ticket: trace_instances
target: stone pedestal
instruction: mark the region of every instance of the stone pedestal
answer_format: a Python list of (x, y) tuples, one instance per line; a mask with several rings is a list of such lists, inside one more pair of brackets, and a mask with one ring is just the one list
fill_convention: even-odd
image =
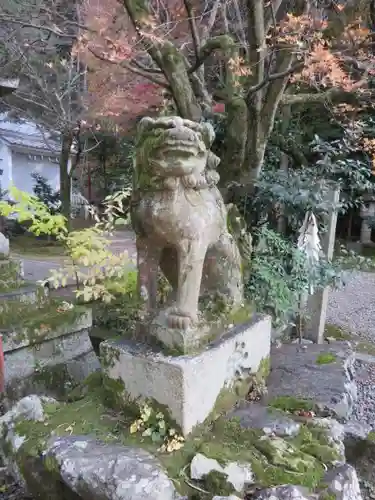
[[(329, 289), (326, 288), (321, 290), (317, 290), (314, 294), (308, 297), (306, 309), (306, 320), (304, 332), (305, 338), (319, 344), (324, 343), (324, 334), (326, 319), (326, 315), (328, 303)], [(323, 236), (321, 242), (323, 251), (326, 257), (330, 261), (333, 257), (337, 220), (337, 208), (340, 197), (340, 191), (337, 189), (332, 189), (327, 198), (328, 202), (332, 203), (332, 206), (327, 217), (327, 231)]]
[(38, 334), (34, 332), (28, 333), (24, 330), (14, 331), (2, 331), (2, 338), (5, 363), (5, 394), (8, 401), (12, 402), (28, 394), (46, 393), (55, 397), (63, 395), (69, 388), (71, 384), (77, 384), (94, 371), (100, 369), (100, 364), (94, 352), (89, 336), (89, 330), (92, 325), (92, 317), (91, 310), (88, 310), (71, 323), (60, 326), (47, 332)]
[(361, 231), (360, 240), (362, 244), (371, 244), (372, 242), (371, 237), (372, 229), (367, 223), (366, 218), (369, 217), (373, 217), (375, 214), (375, 204), (372, 200), (368, 205), (361, 208), (360, 214), (362, 218)]
[(121, 383), (108, 385), (124, 388), (115, 396), (122, 398), (124, 405), (132, 401), (150, 400), (168, 409), (171, 417), (180, 427), (185, 437), (198, 425), (203, 423), (214, 411), (230, 407), (239, 397), (239, 389), (243, 390), (246, 386), (249, 375), (265, 369), (269, 362), (271, 334), (271, 317), (256, 315), (248, 322), (234, 327), (206, 346), (198, 355), (168, 356), (144, 344), (122, 340), (122, 341), (104, 341), (100, 346), (105, 374), (111, 379)]

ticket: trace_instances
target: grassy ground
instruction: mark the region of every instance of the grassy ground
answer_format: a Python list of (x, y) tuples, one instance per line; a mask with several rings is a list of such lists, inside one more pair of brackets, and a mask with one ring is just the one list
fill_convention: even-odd
[(39, 239), (34, 236), (30, 235), (22, 235), (10, 239), (11, 252), (22, 255), (27, 255), (49, 257), (55, 257), (64, 256), (65, 252), (64, 248), (61, 243), (52, 240), (50, 241), (43, 239)]

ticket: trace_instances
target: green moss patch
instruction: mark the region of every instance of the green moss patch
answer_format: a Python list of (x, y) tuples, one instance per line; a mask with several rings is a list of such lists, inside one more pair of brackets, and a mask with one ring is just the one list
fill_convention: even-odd
[(368, 354), (374, 356), (375, 356), (375, 344), (365, 341), (360, 341), (356, 346), (355, 350), (358, 352)]
[(311, 489), (316, 488), (320, 483), (325, 471), (324, 464), (329, 464), (337, 459), (337, 453), (329, 444), (324, 432), (320, 429), (310, 428), (306, 425), (302, 425), (298, 436), (291, 438), (270, 437), (263, 435), (262, 431), (253, 429), (244, 429), (235, 418), (231, 420), (220, 420), (215, 423), (208, 439), (200, 444), (199, 451), (206, 456), (217, 460), (223, 465), (231, 461), (250, 463), (255, 474), (257, 484), (263, 487), (273, 486), (281, 484), (295, 484), (305, 486)]
[(299, 399), (292, 396), (278, 396), (271, 400), (268, 404), (270, 406), (286, 412), (294, 413), (299, 410), (308, 411), (315, 411), (316, 405), (313, 400), (307, 399)]
[[(84, 385), (85, 391), (76, 394), (77, 400), (59, 405), (49, 404), (45, 405), (46, 422), (33, 422), (20, 420), (16, 425), (16, 433), (28, 437), (18, 452), (18, 460), (20, 464), (26, 456), (38, 456), (43, 451), (50, 436), (79, 435), (90, 435), (106, 443), (119, 443), (124, 445), (142, 447), (155, 455), (159, 459), (181, 494), (192, 495), (197, 493), (184, 479), (188, 476), (189, 464), (197, 452), (216, 460), (223, 465), (229, 462), (251, 463), (259, 487), (265, 487), (288, 483), (306, 486), (310, 489), (316, 488), (321, 482), (325, 469), (323, 464), (329, 464), (337, 459), (336, 453), (328, 443), (324, 430), (307, 424), (301, 426), (299, 434), (292, 438), (267, 437), (259, 429), (243, 429), (237, 419), (213, 418), (188, 438), (183, 448), (172, 453), (161, 453), (159, 449), (160, 443), (153, 443), (149, 437), (144, 437), (139, 433), (131, 434), (129, 430), (136, 417), (136, 407), (125, 407), (122, 412), (117, 413), (107, 408), (108, 387), (106, 379), (99, 372), (89, 376)], [(196, 484), (202, 489), (218, 495), (230, 495), (234, 489), (223, 474), (210, 473)], [(115, 390), (122, 391), (124, 386), (118, 386)], [(113, 394), (113, 386), (109, 392)]]
[(176, 483), (176, 487), (183, 492), (189, 492), (189, 488), (185, 484), (181, 476), (181, 472), (184, 466), (189, 463), (196, 452), (198, 443), (193, 440), (187, 444), (183, 449), (170, 454), (163, 454), (157, 451), (161, 443), (152, 443), (150, 438), (144, 438), (138, 434), (130, 434), (129, 429), (131, 424), (134, 420), (134, 414), (130, 412), (116, 413), (103, 406), (102, 391), (97, 388), (93, 391), (92, 386), (86, 396), (76, 401), (59, 405), (49, 404), (45, 405), (46, 422), (34, 422), (21, 420), (16, 425), (17, 434), (28, 437), (18, 453), (18, 463), (22, 464), (26, 456), (39, 456), (44, 449), (50, 436), (79, 435), (90, 435), (106, 443), (118, 443), (130, 446), (141, 447), (149, 451), (158, 457)]
[(201, 482), (205, 490), (213, 494), (222, 496), (224, 495), (228, 496), (235, 492), (232, 484), (227, 481), (228, 475), (219, 471), (212, 471), (203, 477)]
[(335, 355), (331, 353), (321, 353), (317, 356), (316, 361), (316, 362), (318, 365), (329, 364), (335, 362), (337, 358), (336, 355)]
[(52, 299), (45, 302), (41, 302), (37, 305), (12, 301), (7, 302), (0, 314), (0, 329), (8, 331), (20, 332), (20, 341), (24, 338), (35, 341), (41, 341), (51, 331), (63, 325), (68, 325), (72, 324), (88, 310), (84, 307), (76, 306), (72, 309), (66, 310), (62, 310), (62, 300), (58, 299)]
[(17, 262), (9, 261), (2, 261), (0, 268), (0, 293), (8, 293), (16, 290), (20, 288), (25, 285), (25, 281), (19, 277), (19, 265)]
[(330, 324), (326, 324), (324, 333), (324, 337), (327, 338), (333, 338), (337, 340), (351, 340), (352, 338), (351, 334), (345, 331), (341, 328), (338, 326)]

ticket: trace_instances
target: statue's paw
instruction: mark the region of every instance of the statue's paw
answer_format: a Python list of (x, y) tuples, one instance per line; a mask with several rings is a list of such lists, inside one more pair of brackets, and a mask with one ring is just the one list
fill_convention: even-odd
[(168, 325), (170, 328), (177, 329), (186, 330), (190, 327), (195, 323), (193, 316), (176, 308), (175, 308), (168, 314)]

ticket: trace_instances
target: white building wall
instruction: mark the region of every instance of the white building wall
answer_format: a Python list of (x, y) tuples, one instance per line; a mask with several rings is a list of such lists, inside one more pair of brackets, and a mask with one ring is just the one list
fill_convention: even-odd
[(46, 155), (27, 154), (25, 153), (13, 152), (12, 157), (12, 180), (15, 187), (32, 195), (35, 182), (31, 174), (36, 172), (43, 176), (54, 190), (59, 190), (59, 166), (57, 160)]
[(12, 182), (12, 154), (10, 149), (0, 138), (0, 170), (2, 170), (2, 175), (0, 175), (0, 183), (1, 189), (6, 190), (11, 186)]

